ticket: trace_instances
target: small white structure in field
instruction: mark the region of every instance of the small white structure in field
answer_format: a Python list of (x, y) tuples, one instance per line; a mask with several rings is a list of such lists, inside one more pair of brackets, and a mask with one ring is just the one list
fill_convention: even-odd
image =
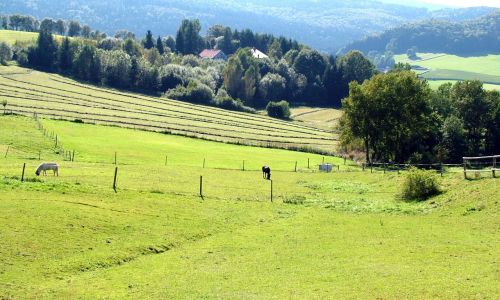
[(328, 172), (332, 172), (333, 166), (332, 164), (327, 163), (325, 164), (320, 164), (319, 166), (319, 170), (321, 171)]

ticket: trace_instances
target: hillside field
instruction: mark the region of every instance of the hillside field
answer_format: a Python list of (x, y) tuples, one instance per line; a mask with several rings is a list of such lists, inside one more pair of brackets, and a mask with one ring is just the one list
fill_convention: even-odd
[[(354, 163), (327, 156), (325, 160), (340, 166), (332, 173), (320, 173), (305, 164), (308, 157), (315, 165), (323, 160), (323, 156), (292, 151), (226, 144), (158, 133), (108, 126), (75, 123), (40, 118), (40, 125), (31, 117), (0, 115), (0, 299), (95, 298), (127, 299), (148, 298), (329, 298), (333, 295), (338, 298), (497, 298), (500, 292), (498, 285), (498, 258), (500, 254), (498, 200), (500, 196), (497, 179), (463, 180), (460, 169), (447, 171), (439, 182), (444, 192), (423, 203), (398, 201), (397, 195), (405, 173), (363, 170)], [(34, 177), (34, 170), (39, 162), (39, 154), (42, 161), (57, 161), (60, 165), (60, 176)], [(273, 203), (270, 198), (270, 182), (263, 179), (259, 167), (265, 163), (271, 165), (274, 192)], [(116, 193), (112, 189), (115, 151), (117, 155), (118, 176)], [(70, 161), (65, 154), (67, 150), (75, 150), (75, 161)], [(203, 198), (199, 196), (199, 177), (203, 175)], [(20, 181), (23, 163), (26, 163), (25, 182)], [(241, 167), (241, 159), (249, 162), (244, 172)], [(294, 173), (294, 161), (299, 161), (299, 169)], [(57, 146), (52, 133), (58, 134)], [(205, 169), (201, 164), (206, 157)]]
[[(28, 32), (9, 30), (0, 30), (0, 42), (5, 42), (10, 45), (14, 45), (16, 41), (18, 41), (22, 43), (32, 42), (36, 42), (36, 41), (38, 37), (38, 33), (36, 32)], [(54, 35), (54, 37), (58, 40), (62, 40), (63, 38), (62, 36), (58, 35)]]
[(36, 112), (40, 116), (89, 123), (109, 125), (167, 133), (238, 144), (256, 145), (267, 147), (308, 150), (318, 152), (334, 152), (337, 138), (332, 128), (323, 129), (299, 122), (284, 121), (260, 115), (237, 112), (162, 98), (130, 93), (83, 84), (62, 76), (13, 66), (5, 67), (0, 66), (0, 98), (8, 101), (7, 109), (18, 114), (31, 115)]
[(435, 81), (443, 83), (448, 82), (455, 82), (459, 80), (480, 80), (486, 83), (484, 88), (500, 90), (500, 55), (492, 55), (472, 57), (462, 57), (446, 54), (422, 53), (417, 53), (419, 59), (415, 60), (408, 59), (407, 54), (395, 55), (396, 62), (408, 63), (414, 66), (419, 66), (428, 70), (416, 70), (422, 77), (428, 80), (432, 87), (438, 86)]

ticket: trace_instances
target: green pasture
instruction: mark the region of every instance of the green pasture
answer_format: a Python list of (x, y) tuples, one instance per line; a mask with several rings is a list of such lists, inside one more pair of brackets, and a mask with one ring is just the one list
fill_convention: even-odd
[[(232, 298), (256, 299), (307, 298), (497, 298), (500, 292), (498, 285), (499, 228), (498, 201), (500, 197), (497, 179), (463, 180), (459, 169), (446, 172), (440, 182), (443, 193), (424, 202), (403, 202), (396, 197), (405, 173), (363, 170), (355, 164), (331, 157), (325, 159), (339, 165), (341, 169), (327, 174), (308, 169), (303, 162), (308, 158), (317, 163), (323, 156), (300, 152), (233, 145), (129, 129), (40, 119), (44, 128), (57, 134), (59, 145), (55, 147), (54, 138), (45, 136), (33, 118), (0, 115), (0, 299), (100, 298), (121, 299), (154, 298)], [(38, 154), (43, 161), (57, 161), (60, 165), (60, 176), (35, 177), (34, 170), (39, 163)], [(273, 203), (270, 198), (270, 182), (263, 179), (258, 167), (267, 162), (273, 169)], [(112, 189), (115, 150), (117, 154), (118, 177), (116, 194)], [(75, 162), (65, 160), (62, 152), (75, 149)], [(241, 159), (248, 159), (248, 171), (239, 170)], [(203, 175), (203, 198), (199, 196), (199, 177)], [(20, 180), (23, 163), (26, 163), (24, 183)], [(298, 173), (293, 170), (295, 161), (300, 162)], [(166, 152), (169, 156), (168, 165), (164, 161)], [(208, 165), (201, 166), (203, 157)]]
[(443, 82), (453, 82), (459, 80), (480, 80), (486, 83), (484, 88), (491, 89), (497, 89), (500, 84), (500, 54), (479, 56), (462, 57), (448, 54), (418, 53), (419, 59), (415, 60), (408, 59), (407, 54), (395, 55), (396, 62), (408, 63), (412, 65), (417, 65), (429, 69), (429, 72), (423, 72), (422, 77), (427, 78), (433, 87), (438, 84), (432, 84), (433, 81)]
[(40, 116), (73, 121), (80, 120), (86, 123), (91, 123), (170, 133), (187, 136), (232, 143), (286, 148), (309, 149), (317, 151), (332, 152), (336, 143), (336, 136), (331, 129), (321, 129), (311, 125), (274, 119), (265, 116), (236, 112), (161, 98), (129, 93), (82, 84), (64, 77), (12, 66), (10, 67), (0, 67), (0, 98), (8, 100), (8, 109), (18, 114), (31, 115), (35, 112)]
[[(36, 41), (38, 37), (38, 32), (26, 32), (22, 31), (6, 30), (0, 30), (0, 42), (5, 42), (8, 44), (13, 45), (18, 41), (22, 43), (36, 42)], [(54, 35), (55, 39), (59, 41), (63, 39), (65, 37), (58, 35)], [(71, 36), (70, 39), (72, 39)]]

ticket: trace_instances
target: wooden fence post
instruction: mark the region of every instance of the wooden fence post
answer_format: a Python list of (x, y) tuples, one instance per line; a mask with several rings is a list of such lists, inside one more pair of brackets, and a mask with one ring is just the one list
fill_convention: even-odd
[(242, 167), (242, 171), (245, 171), (245, 160), (243, 160)]
[(464, 173), (464, 179), (467, 179), (466, 166), (466, 161), (467, 160), (463, 159), (463, 163)]
[(273, 201), (273, 180), (270, 180), (270, 197), (272, 203)]
[(10, 148), (10, 144), (7, 148), (4, 158), (6, 158), (8, 154)]
[(205, 163), (206, 159), (204, 157), (203, 162), (203, 168), (205, 168)]
[(73, 150), (72, 155), (71, 161), (74, 162), (75, 154), (75, 150)]
[(308, 169), (310, 169), (310, 160), (308, 157), (307, 162)]
[(324, 164), (325, 160), (324, 155), (322, 158), (322, 164)]
[(365, 171), (365, 163), (362, 163), (362, 171)]
[(165, 160), (165, 166), (167, 166), (168, 162), (168, 155), (166, 155)]
[(344, 161), (344, 166), (346, 163), (346, 157), (345, 156), (343, 157)]
[(25, 162), (23, 165), (23, 167), (21, 181), (22, 183), (24, 180), (25, 168), (26, 164)]
[(386, 163), (383, 163), (383, 171), (385, 175), (386, 172)]
[(203, 178), (204, 177), (200, 176), (200, 181), (199, 190), (200, 196), (203, 200)]
[(56, 134), (55, 139), (55, 147), (59, 146), (58, 145), (58, 137)]
[(496, 178), (496, 157), (494, 157), (493, 160), (492, 173), (492, 177), (495, 178)]
[(116, 192), (116, 187), (117, 177), (118, 167), (115, 167), (114, 178), (113, 185), (113, 189), (115, 192), (116, 194), (117, 190)]
[(373, 163), (370, 163), (371, 174), (372, 172), (373, 174)]
[(295, 172), (297, 172), (297, 160), (295, 163)]
[(117, 153), (115, 150), (114, 160), (114, 164), (117, 165)]

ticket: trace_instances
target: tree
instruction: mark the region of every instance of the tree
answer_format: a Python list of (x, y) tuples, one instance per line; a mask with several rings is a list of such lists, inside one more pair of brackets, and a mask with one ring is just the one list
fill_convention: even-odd
[(7, 16), (1, 16), (2, 23), (0, 24), (2, 24), (2, 28), (4, 29), (8, 29), (9, 17)]
[(6, 107), (8, 103), (6, 99), (3, 99), (2, 102), (3, 109), (4, 111), (4, 116), (6, 113)]
[(12, 51), (9, 45), (5, 42), (0, 42), (0, 64), (6, 64), (6, 62), (12, 59)]
[(343, 101), (344, 113), (343, 119), (342, 137), (360, 138), (363, 142), (367, 161), (380, 160), (386, 161), (390, 160), (400, 163), (405, 162), (417, 154), (421, 157), (428, 156), (434, 147), (436, 133), (435, 118), (430, 108), (430, 89), (427, 83), (419, 79), (415, 73), (408, 71), (402, 71), (376, 75), (362, 84), (351, 82), (349, 86), (349, 97)]
[(61, 70), (71, 70), (73, 61), (73, 53), (71, 48), (70, 41), (68, 37), (66, 37), (61, 45), (59, 49), (59, 56), (58, 54), (59, 60), (59, 66)]
[(260, 80), (259, 87), (259, 95), (265, 102), (270, 101), (276, 101), (282, 98), (284, 94), (286, 86), (286, 80), (281, 76), (277, 74), (272, 73), (268, 73)]
[(248, 105), (252, 104), (256, 91), (256, 85), (259, 79), (259, 74), (255, 66), (251, 65), (245, 72), (244, 76), (243, 77), (243, 90), (241, 94), (241, 97), (245, 104)]
[(55, 23), (54, 27), (54, 31), (60, 35), (64, 35), (66, 31), (66, 25), (64, 21), (60, 19)]
[(141, 48), (139, 44), (134, 40), (129, 38), (130, 39), (126, 39), (123, 44), (123, 50), (130, 56), (141, 56)]
[(158, 36), (156, 43), (156, 47), (158, 51), (161, 54), (159, 55), (163, 55), (165, 52), (165, 51), (164, 47), (163, 42), (160, 36)]
[(81, 36), (85, 38), (90, 38), (91, 34), (91, 28), (89, 27), (90, 26), (84, 25), (81, 30)]
[(224, 87), (233, 98), (237, 98), (240, 92), (242, 84), (242, 78), (244, 70), (242, 64), (240, 60), (237, 56), (232, 56), (229, 60), (224, 69)]
[(361, 83), (366, 80), (372, 77), (375, 73), (375, 67), (368, 59), (364, 57), (362, 53), (358, 51), (352, 51), (343, 56), (339, 59), (337, 68), (342, 71), (342, 81), (343, 81), (341, 93), (341, 98), (347, 96), (349, 91), (348, 84), (352, 81), (356, 81), (357, 83)]
[(171, 51), (176, 51), (176, 43), (175, 39), (171, 36), (168, 36), (165, 40), (165, 45), (170, 48)]
[(146, 49), (150, 49), (154, 47), (154, 43), (152, 34), (150, 30), (148, 30), (146, 36), (144, 43), (144, 48)]
[(290, 117), (290, 110), (289, 103), (286, 101), (281, 100), (283, 101), (275, 102), (269, 102), (266, 107), (266, 110), (268, 114), (268, 116), (276, 118), (285, 119), (289, 119)]
[(55, 66), (57, 58), (57, 53), (58, 47), (54, 40), (52, 34), (48, 31), (44, 30), (39, 33), (37, 41), (34, 55), (31, 56), (34, 61), (30, 61), (30, 64), (49, 70), (52, 70)]
[(203, 38), (200, 36), (201, 26), (199, 20), (195, 20), (183, 20), (180, 27), (177, 32), (176, 39), (176, 49), (178, 53), (185, 54), (198, 54), (204, 46)]
[(293, 65), (296, 71), (303, 74), (307, 77), (308, 81), (313, 82), (317, 76), (323, 76), (326, 66), (326, 61), (322, 55), (318, 52), (307, 48), (305, 48), (300, 51), (295, 60)]
[(283, 55), (283, 54), (280, 42), (278, 40), (274, 40), (269, 47), (268, 51), (268, 55), (273, 58), (280, 60)]
[(82, 29), (80, 23), (76, 21), (70, 21), (68, 29), (68, 36), (72, 37), (79, 36)]
[(492, 117), (491, 112), (493, 108), (492, 104), (486, 96), (486, 93), (482, 86), (482, 82), (476, 80), (472, 81), (468, 81), (458, 82), (452, 87), (451, 96), (459, 115), (463, 121), (466, 134), (466, 138), (468, 146), (467, 153), (469, 155), (479, 155), (484, 151), (485, 141), (485, 135), (486, 128)]
[(96, 64), (95, 60), (97, 59), (96, 56), (97, 56), (95, 47), (90, 45), (84, 45), (76, 57), (74, 61), (73, 68), (73, 73), (79, 78), (85, 80), (91, 80), (95, 72), (94, 68)]
[(40, 24), (40, 31), (47, 31), (51, 33), (55, 32), (55, 28), (56, 24), (53, 20), (49, 18), (44, 18)]

